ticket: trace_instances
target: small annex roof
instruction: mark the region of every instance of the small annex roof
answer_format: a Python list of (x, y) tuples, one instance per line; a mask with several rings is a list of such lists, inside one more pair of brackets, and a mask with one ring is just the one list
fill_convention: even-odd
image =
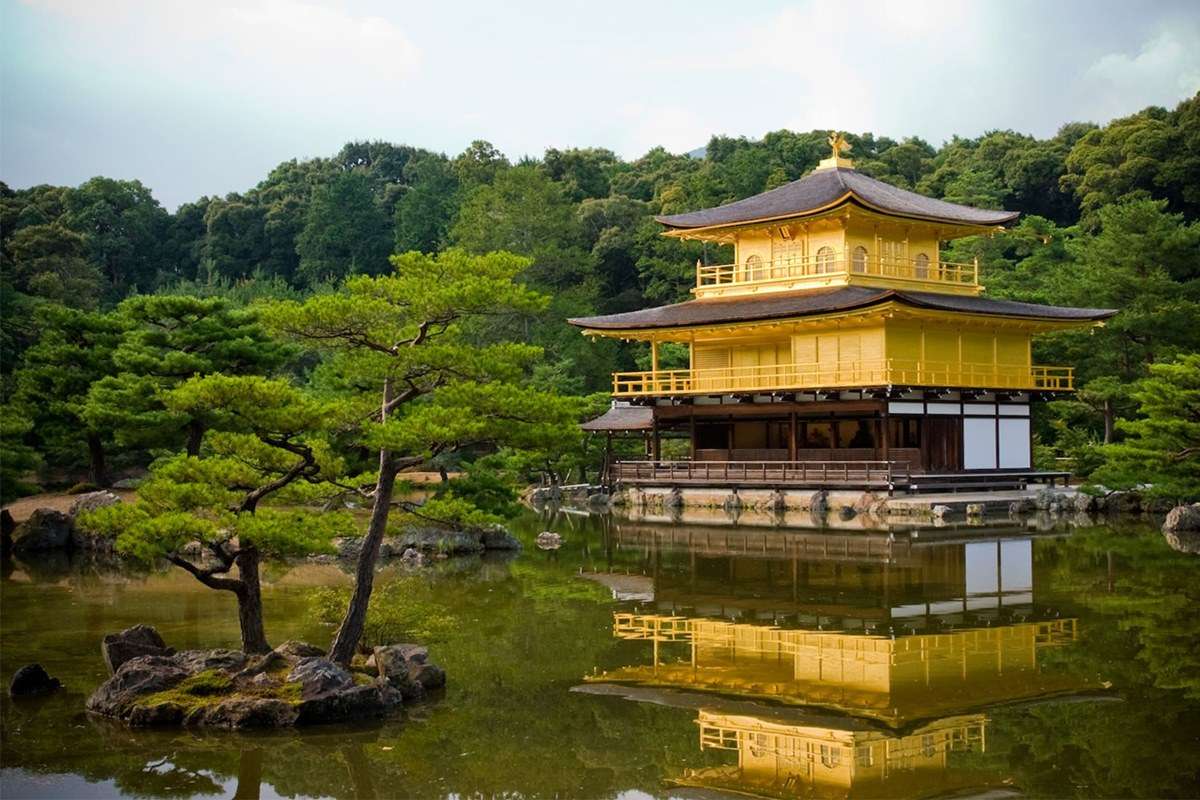
[(580, 428), (585, 431), (594, 432), (611, 432), (651, 430), (653, 426), (653, 408), (646, 406), (613, 405), (605, 413), (581, 424)]
[(843, 200), (856, 200), (864, 206), (885, 213), (946, 223), (985, 226), (1001, 225), (1014, 220), (1020, 212), (980, 209), (939, 200), (892, 186), (853, 169), (842, 167), (830, 167), (815, 170), (802, 178), (775, 189), (718, 207), (680, 214), (655, 217), (657, 221), (671, 228), (685, 230), (778, 220), (809, 215), (835, 207)]
[(722, 299), (704, 299), (616, 314), (568, 319), (569, 324), (589, 330), (646, 330), (744, 322), (801, 317), (863, 309), (891, 301), (914, 307), (953, 312), (1053, 321), (1096, 321), (1105, 319), (1117, 313), (1115, 309), (1061, 307), (981, 297), (854, 286)]

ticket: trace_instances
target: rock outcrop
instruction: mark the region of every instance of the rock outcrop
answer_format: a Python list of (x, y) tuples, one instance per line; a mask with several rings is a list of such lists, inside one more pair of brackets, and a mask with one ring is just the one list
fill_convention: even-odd
[(79, 515), (124, 502), (121, 497), (111, 491), (101, 490), (79, 495), (70, 508), (68, 514), (72, 521), (72, 526), (70, 542), (72, 546), (79, 549), (111, 552), (115, 545), (115, 537), (96, 535), (75, 523)]
[(40, 664), (34, 663), (22, 667), (16, 671), (10, 683), (9, 692), (11, 697), (16, 698), (50, 694), (63, 686), (57, 678), (51, 677)]
[(443, 688), (446, 682), (446, 674), (441, 668), (429, 662), (427, 648), (414, 644), (398, 644), (376, 647), (367, 662), (367, 667), (376, 669), (379, 677), (401, 692), (405, 699), (420, 697), (433, 690)]
[(1200, 532), (1200, 502), (1189, 505), (1178, 505), (1168, 512), (1162, 528), (1163, 533)]
[[(320, 649), (302, 642), (288, 641), (267, 654), (256, 657), (225, 649), (174, 652), (164, 646), (165, 654), (136, 655), (120, 663), (112, 676), (87, 699), (87, 711), (123, 721), (132, 726), (177, 726), (221, 728), (234, 730), (297, 726), (384, 716), (407, 700), (416, 699), (445, 683), (445, 672), (428, 661), (428, 651), (422, 646), (405, 644), (376, 649), (369, 668), (374, 674), (363, 673), (361, 666), (350, 670), (328, 659)], [(117, 646), (132, 642), (145, 647), (157, 647), (162, 640), (153, 628), (137, 626), (110, 638)]]
[(115, 674), (122, 665), (135, 658), (148, 655), (159, 656), (172, 656), (175, 651), (167, 646), (155, 628), (139, 624), (118, 633), (106, 635), (101, 644), (102, 657), (110, 675)]
[(1188, 505), (1181, 505), (1174, 508), (1168, 513), (1162, 527), (1162, 533), (1169, 546), (1180, 552), (1195, 555), (1200, 555), (1200, 503)]
[(68, 515), (73, 518), (77, 517), (79, 514), (118, 504), (122, 502), (121, 496), (107, 490), (100, 490), (78, 495), (68, 511)]
[(16, 524), (12, 515), (6, 507), (5, 509), (0, 509), (0, 557), (6, 557), (10, 555), (12, 549), (13, 537), (16, 528)]
[(12, 534), (13, 542), (12, 549), (15, 554), (22, 555), (67, 547), (70, 543), (73, 526), (73, 521), (67, 514), (51, 509), (36, 509), (26, 521), (18, 524)]
[[(427, 556), (453, 556), (476, 555), (488, 551), (515, 551), (521, 548), (521, 542), (502, 526), (497, 525), (474, 528), (455, 529), (432, 526), (410, 527), (400, 535), (386, 537), (381, 543), (379, 557), (383, 560), (394, 558), (405, 558), (410, 551)], [(356, 560), (362, 547), (362, 537), (344, 537), (333, 540), (337, 560)], [(410, 563), (416, 560), (411, 556), (406, 557)]]

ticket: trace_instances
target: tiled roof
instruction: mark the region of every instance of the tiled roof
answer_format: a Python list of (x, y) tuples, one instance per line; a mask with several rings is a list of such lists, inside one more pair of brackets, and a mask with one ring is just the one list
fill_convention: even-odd
[(892, 214), (951, 223), (991, 226), (1010, 222), (1018, 216), (1018, 212), (980, 209), (935, 199), (889, 185), (852, 169), (836, 167), (816, 170), (798, 180), (772, 190), (718, 207), (681, 214), (656, 217), (659, 222), (672, 228), (689, 229), (789, 218), (817, 212), (849, 195), (869, 207)]
[(619, 431), (650, 430), (653, 425), (653, 409), (647, 406), (629, 406), (617, 405), (611, 407), (603, 414), (580, 425), (581, 430), (598, 432)]
[(854, 286), (732, 298), (693, 300), (677, 304), (609, 315), (569, 319), (570, 323), (582, 328), (597, 330), (642, 330), (801, 317), (860, 309), (892, 301), (916, 307), (956, 312), (1045, 320), (1084, 321), (1106, 319), (1117, 312), (1112, 309), (1059, 307), (990, 298)]

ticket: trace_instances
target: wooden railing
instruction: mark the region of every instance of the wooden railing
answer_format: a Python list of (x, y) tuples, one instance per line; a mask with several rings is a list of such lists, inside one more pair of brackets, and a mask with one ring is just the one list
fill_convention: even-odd
[(775, 486), (784, 485), (807, 486), (840, 486), (889, 488), (908, 485), (913, 480), (909, 462), (877, 461), (619, 461), (612, 464), (611, 479), (646, 484), (706, 484), (723, 485), (730, 484)]
[(630, 612), (614, 612), (613, 635), (617, 639), (666, 642), (693, 642), (702, 646), (747, 654), (823, 657), (832, 660), (871, 662), (892, 667), (923, 663), (930, 660), (961, 658), (965, 652), (995, 652), (1007, 640), (1025, 640), (1035, 648), (1058, 647), (1078, 641), (1078, 621), (1074, 618), (1024, 622), (992, 628), (970, 628), (948, 632), (901, 637), (845, 632), (784, 629), (771, 625), (732, 622), (728, 620)]
[(789, 282), (811, 278), (818, 279), (828, 276), (865, 276), (923, 283), (972, 287), (978, 286), (978, 260), (971, 263), (945, 262), (932, 257), (928, 259), (891, 257), (876, 253), (857, 255), (847, 248), (829, 251), (804, 257), (772, 260), (758, 260), (752, 256), (739, 264), (707, 265), (697, 263), (696, 288)]
[(624, 397), (695, 394), (720, 394), (808, 389), (825, 389), (894, 386), (916, 386), (1057, 391), (1073, 391), (1073, 369), (1069, 367), (1016, 365), (963, 362), (942, 362), (888, 358), (841, 365), (817, 364), (784, 364), (706, 369), (684, 369), (613, 373), (613, 396)]

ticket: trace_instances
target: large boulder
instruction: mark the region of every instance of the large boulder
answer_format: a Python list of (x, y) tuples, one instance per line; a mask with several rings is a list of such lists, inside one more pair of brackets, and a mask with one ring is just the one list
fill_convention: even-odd
[(428, 692), (445, 686), (446, 678), (444, 670), (428, 661), (428, 648), (415, 644), (396, 644), (375, 647), (366, 665), (377, 670), (380, 678), (385, 680), (400, 691), (406, 699), (421, 696)]
[(115, 674), (122, 665), (132, 659), (145, 655), (162, 656), (172, 656), (175, 651), (167, 646), (158, 631), (150, 626), (139, 624), (118, 633), (106, 635), (101, 644), (102, 656), (110, 674)]
[(353, 686), (303, 698), (296, 708), (297, 712), (296, 723), (302, 725), (335, 722), (381, 716), (402, 703), (404, 698), (401, 692), (386, 682), (378, 680), (367, 684)]
[(16, 528), (16, 524), (9, 509), (0, 509), (0, 556), (6, 557), (11, 553), (13, 541), (13, 534)]
[(325, 656), (326, 652), (320, 648), (298, 640), (288, 640), (278, 646), (269, 653), (250, 660), (247, 666), (236, 677), (249, 679), (269, 671), (273, 671), (285, 668), (290, 669), (296, 666), (302, 659), (311, 658), (319, 658)]
[(408, 528), (393, 544), (393, 552), (401, 553), (410, 548), (423, 552), (453, 556), (479, 553), (485, 549), (479, 531), (466, 531), (432, 526)]
[(1175, 507), (1168, 512), (1162, 528), (1163, 533), (1192, 532), (1200, 531), (1200, 502), (1189, 505), (1180, 505)]
[(485, 550), (494, 550), (511, 551), (520, 550), (522, 546), (519, 540), (501, 525), (494, 525), (482, 529), (480, 533), (480, 540)]
[(239, 670), (245, 666), (249, 659), (247, 655), (241, 651), (225, 649), (214, 649), (210, 650), (196, 650), (182, 651), (175, 656), (177, 662), (192, 674), (210, 670), (219, 670), (225, 672), (231, 672)]
[(274, 653), (294, 663), (305, 658), (318, 658), (326, 656), (326, 651), (319, 647), (299, 640), (287, 640), (273, 649)]
[(78, 496), (70, 508), (68, 515), (73, 521), (71, 536), (71, 546), (80, 549), (110, 552), (115, 548), (115, 536), (106, 536), (96, 535), (73, 523), (79, 515), (123, 502), (121, 497), (110, 491), (102, 490), (86, 493)]
[(281, 699), (246, 696), (237, 696), (221, 702), (214, 706), (198, 709), (187, 717), (184, 721), (186, 725), (202, 725), (208, 727), (237, 730), (288, 727), (297, 723), (300, 714), (297, 706)]
[(1195, 555), (1200, 555), (1200, 503), (1188, 505), (1181, 505), (1174, 508), (1168, 513), (1162, 527), (1163, 534), (1169, 546), (1180, 552)]
[(302, 698), (311, 698), (333, 691), (346, 689), (354, 685), (353, 677), (347, 669), (325, 657), (307, 657), (299, 660), (287, 676), (287, 682), (299, 682), (302, 687)]
[(47, 694), (59, 689), (62, 685), (59, 680), (50, 676), (40, 664), (35, 663), (21, 667), (14, 675), (10, 684), (9, 691), (10, 696), (16, 698)]
[(19, 555), (64, 548), (70, 545), (73, 526), (73, 520), (64, 513), (51, 509), (36, 509), (26, 521), (17, 525), (13, 533), (13, 552)]
[(172, 656), (147, 655), (131, 659), (123, 663), (118, 670), (89, 697), (85, 706), (89, 711), (111, 717), (127, 718), (141, 697), (172, 688), (190, 676), (191, 672), (183, 666)]
[(107, 490), (100, 490), (83, 494), (76, 497), (69, 510), (68, 515), (73, 518), (77, 517), (79, 514), (94, 511), (102, 508), (121, 503), (122, 499), (119, 495)]

